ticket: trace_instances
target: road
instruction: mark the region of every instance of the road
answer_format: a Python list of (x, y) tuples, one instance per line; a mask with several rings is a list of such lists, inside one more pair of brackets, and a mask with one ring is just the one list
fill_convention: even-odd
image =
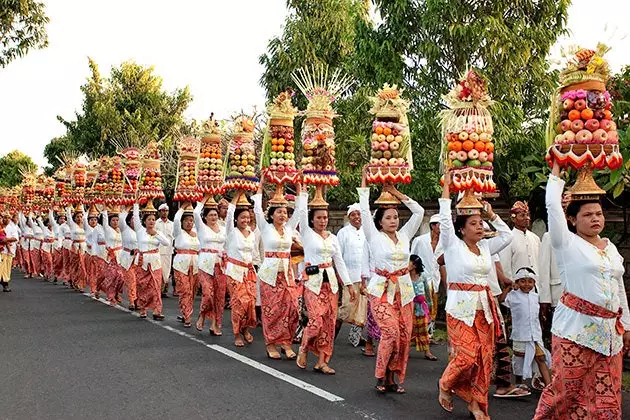
[[(425, 361), (418, 352), (412, 351), (406, 383), (407, 395), (377, 395), (374, 389), (374, 359), (363, 357), (358, 350), (347, 343), (347, 329), (341, 330), (330, 365), (338, 371), (334, 377), (312, 372), (313, 356), (309, 360), (309, 370), (303, 372), (291, 361), (267, 360), (260, 328), (253, 333), (257, 340), (249, 347), (240, 350), (233, 346), (233, 336), (226, 326), (222, 337), (211, 337), (208, 333), (184, 328), (177, 320), (177, 298), (164, 299), (165, 322), (143, 320), (119, 307), (113, 307), (67, 288), (37, 279), (24, 279), (19, 272), (14, 272), (13, 293), (0, 293), (0, 388), (2, 392), (0, 419), (118, 419), (122, 418), (157, 419), (297, 418), (308, 419), (466, 419), (468, 414), (464, 403), (456, 400), (454, 414), (450, 415), (441, 410), (437, 402), (437, 381), (445, 366), (446, 346), (434, 346), (433, 352), (441, 359), (437, 362)], [(521, 400), (490, 400), (490, 414), (497, 419), (531, 419), (536, 405), (537, 395)], [(223, 325), (230, 326), (228, 310)]]

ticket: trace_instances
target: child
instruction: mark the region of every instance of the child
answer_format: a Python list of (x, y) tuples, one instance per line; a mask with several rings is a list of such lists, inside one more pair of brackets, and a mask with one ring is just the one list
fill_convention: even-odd
[(512, 317), (513, 363), (513, 371), (518, 383), (533, 377), (533, 369), (537, 366), (546, 387), (551, 381), (551, 376), (549, 368), (551, 364), (551, 355), (544, 347), (542, 340), (542, 332), (539, 319), (539, 296), (534, 290), (536, 278), (535, 272), (530, 267), (522, 267), (516, 273), (514, 290), (505, 289), (499, 299), (506, 307), (510, 308)]
[(431, 299), (426, 299), (430, 290), (426, 277), (422, 275), (423, 271), (423, 264), (421, 258), (413, 253), (410, 257), (409, 268), (409, 273), (412, 281), (415, 294), (414, 303), (413, 327), (411, 340), (415, 345), (417, 351), (423, 351), (427, 360), (434, 361), (439, 360), (430, 352), (430, 341), (428, 331), (428, 323), (430, 319), (430, 312), (429, 305), (431, 305)]

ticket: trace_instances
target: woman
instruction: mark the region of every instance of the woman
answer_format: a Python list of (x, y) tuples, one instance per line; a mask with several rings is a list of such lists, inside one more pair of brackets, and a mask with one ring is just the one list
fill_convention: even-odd
[(71, 219), (64, 214), (63, 217), (65, 222), (61, 223), (61, 219), (59, 219), (59, 227), (61, 232), (63, 236), (62, 245), (62, 263), (63, 261), (62, 277), (64, 284), (69, 287), (72, 287), (71, 276), (72, 278), (72, 271), (70, 260), (71, 260), (72, 242), (72, 234), (68, 220)]
[[(262, 208), (262, 195), (265, 179), (262, 175), (257, 194), (253, 196), (256, 224), (260, 230), (264, 250), (261, 267), (258, 272), (258, 279), (260, 283), (261, 314), (267, 354), (270, 359), (281, 359), (278, 345), (289, 360), (294, 360), (297, 356), (291, 346), (294, 334), (298, 325), (298, 305), (297, 294), (294, 276), (290, 264), (293, 235), (299, 221), (299, 215), (297, 211), (289, 220), (287, 206), (270, 206), (266, 218)], [(295, 185), (299, 196), (301, 188), (299, 183)]]
[(184, 322), (184, 328), (190, 328), (193, 311), (194, 298), (198, 282), (198, 258), (200, 243), (196, 233), (193, 231), (194, 221), (192, 212), (184, 211), (184, 207), (180, 207), (176, 213), (173, 221), (174, 225), (173, 232), (176, 254), (173, 260), (173, 266), (179, 302), (180, 315), (177, 320)]
[(128, 309), (134, 311), (137, 305), (137, 291), (135, 270), (133, 265), (134, 261), (135, 253), (137, 249), (137, 237), (134, 228), (133, 219), (125, 208), (119, 215), (119, 220), (123, 221), (119, 224), (121, 232), (122, 244), (123, 248), (119, 257), (120, 263), (123, 273), (124, 283), (129, 304)]
[(53, 245), (55, 241), (53, 232), (50, 227), (50, 219), (43, 220), (40, 216), (37, 219), (37, 223), (42, 232), (42, 241), (40, 254), (40, 258), (42, 266), (42, 270), (44, 277), (47, 281), (52, 281), (53, 273)]
[[(369, 250), (370, 260), (370, 272), (373, 267), (367, 290), (370, 296), (370, 309), (381, 333), (376, 360), (375, 376), (377, 380), (376, 389), (378, 393), (393, 392), (401, 394), (406, 392), (403, 386), (405, 378), (410, 348), (413, 316), (413, 300), (415, 296), (409, 272), (409, 256), (410, 242), (420, 226), (425, 210), (416, 202), (399, 192), (390, 185), (384, 185), (383, 190), (392, 194), (408, 208), (412, 214), (408, 222), (399, 230), (400, 223), (397, 208), (378, 207), (372, 219), (369, 202), (369, 191), (364, 170), (362, 180), (362, 186), (358, 189), (361, 212), (362, 224)], [(397, 374), (399, 383), (395, 382)]]
[(623, 280), (623, 259), (609, 239), (600, 237), (605, 221), (599, 200), (572, 201), (567, 208), (566, 219), (562, 209), (561, 199), (564, 181), (559, 178), (560, 169), (556, 161), (546, 187), (546, 203), (549, 220), (549, 233), (564, 288), (564, 292), (555, 310), (552, 323), (552, 359), (553, 371), (551, 384), (543, 390), (534, 419), (595, 418), (622, 419), (621, 395), (622, 355), (630, 349), (630, 313)]
[(415, 296), (414, 301), (413, 326), (411, 339), (415, 346), (417, 351), (424, 351), (424, 358), (431, 361), (438, 361), (437, 357), (432, 354), (430, 350), (430, 340), (428, 332), (428, 322), (430, 318), (430, 306), (432, 302), (429, 296), (430, 290), (427, 278), (423, 275), (424, 267), (421, 258), (413, 253), (410, 257), (409, 268), (409, 273), (414, 289)]
[(69, 267), (68, 271), (69, 275), (69, 284), (77, 291), (82, 292), (86, 285), (87, 275), (85, 263), (86, 241), (85, 231), (83, 227), (84, 223), (84, 210), (81, 205), (80, 211), (76, 211), (72, 216), (70, 207), (66, 207), (66, 215), (70, 229), (72, 245), (70, 250), (69, 261)]
[(489, 275), (492, 269), (492, 255), (497, 253), (510, 243), (512, 236), (510, 229), (493, 211), (489, 203), (483, 203), (486, 215), (499, 234), (495, 238), (483, 239), (485, 234), (481, 214), (458, 215), (454, 226), (451, 214), (450, 185), (450, 174), (446, 173), (440, 206), (440, 242), (445, 250), (444, 257), (446, 268), (448, 272), (448, 290), (446, 306), (448, 334), (454, 353), (439, 382), (439, 402), (446, 411), (453, 412), (452, 392), (468, 403), (468, 409), (476, 419), (488, 419), (488, 392), (490, 384), (495, 340), (501, 328), (497, 314), (497, 308), (488, 283)]
[(140, 312), (140, 318), (147, 318), (147, 309), (153, 310), (153, 319), (160, 321), (164, 320), (164, 316), (162, 313), (162, 300), (161, 296), (162, 282), (162, 274), (161, 261), (159, 253), (159, 245), (169, 246), (169, 242), (167, 238), (155, 228), (156, 220), (156, 210), (150, 211), (145, 210), (141, 222), (140, 215), (139, 204), (135, 203), (133, 209), (133, 224), (137, 239), (137, 250), (134, 261), (138, 296), (138, 308)]
[(91, 295), (97, 298), (101, 297), (98, 292), (100, 285), (104, 280), (104, 268), (107, 261), (107, 255), (106, 244), (102, 227), (98, 222), (99, 218), (99, 214), (95, 207), (91, 207), (88, 212), (87, 220), (84, 217), (84, 229), (86, 233), (86, 240), (88, 251), (86, 254), (86, 268)]
[(42, 274), (41, 247), (43, 239), (43, 231), (37, 224), (34, 220), (31, 212), (28, 217), (28, 225), (32, 231), (32, 237), (30, 240), (30, 246), (31, 272), (31, 276), (41, 276)]
[(106, 260), (101, 268), (103, 272), (101, 276), (98, 288), (98, 292), (104, 292), (109, 302), (113, 306), (119, 303), (117, 298), (120, 294), (124, 281), (123, 269), (120, 264), (120, 258), (122, 250), (122, 237), (119, 225), (119, 215), (114, 213), (110, 216), (105, 209), (102, 214), (102, 225), (100, 226), (103, 233), (103, 237), (98, 236), (98, 242), (105, 243), (106, 255)]
[(53, 248), (53, 265), (54, 281), (56, 284), (59, 279), (63, 279), (63, 259), (62, 252), (64, 235), (60, 224), (65, 224), (65, 216), (58, 214), (59, 222), (55, 220), (53, 209), (49, 209), (49, 220), (51, 223), (54, 237)]
[(220, 226), (217, 208), (208, 208), (203, 219), (201, 215), (205, 205), (200, 202), (196, 207), (193, 214), (196, 228), (198, 234), (201, 247), (198, 260), (199, 270), (198, 276), (202, 289), (202, 296), (199, 317), (196, 323), (197, 330), (203, 331), (205, 318), (211, 321), (210, 334), (221, 337), (222, 320), (224, 311), (226, 290), (227, 286), (221, 263), (221, 257), (223, 253), (226, 239), (224, 227)]
[[(300, 233), (303, 244), (305, 272), (304, 277), (304, 299), (307, 309), (309, 321), (303, 333), (302, 341), (296, 363), (302, 369), (306, 369), (308, 352), (310, 351), (317, 355), (318, 359), (313, 369), (317, 372), (332, 375), (337, 372), (327, 365), (332, 355), (338, 302), (338, 275), (345, 287), (351, 285), (351, 281), (341, 254), (341, 248), (335, 235), (328, 231), (328, 209), (312, 209), (309, 213), (307, 208), (308, 192), (302, 192), (296, 204), (296, 212), (299, 216), (300, 224)], [(347, 287), (344, 291), (350, 293), (352, 302), (357, 297), (353, 287)]]
[(230, 296), (233, 332), (235, 336), (235, 346), (243, 347), (245, 343), (250, 344), (255, 340), (249, 329), (256, 326), (255, 304), (256, 298), (256, 273), (252, 262), (254, 254), (255, 238), (249, 227), (250, 221), (250, 215), (247, 208), (236, 208), (237, 193), (234, 199), (229, 205), (226, 220), (226, 245), (227, 263), (225, 272), (228, 278), (228, 285)]
[(32, 278), (31, 271), (30, 243), (33, 236), (33, 231), (28, 225), (25, 216), (20, 212), (18, 217), (19, 225), (20, 230), (21, 228), (22, 234), (20, 244), (22, 259), (22, 267), (25, 274), (25, 278)]

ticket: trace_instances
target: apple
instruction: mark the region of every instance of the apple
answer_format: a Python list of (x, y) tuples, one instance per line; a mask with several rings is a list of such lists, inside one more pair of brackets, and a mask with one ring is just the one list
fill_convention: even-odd
[(390, 159), (392, 157), (392, 153), (388, 150), (383, 152), (383, 158)]
[(384, 166), (388, 165), (388, 159), (382, 158), (379, 160), (379, 164), (382, 166)]
[(463, 162), (464, 162), (468, 159), (468, 155), (467, 152), (462, 150), (462, 151), (457, 152), (457, 159)]
[(584, 144), (584, 143), (588, 143), (592, 142), (592, 140), (593, 136), (591, 132), (587, 130), (582, 130), (576, 133), (576, 142)]
[(449, 151), (448, 155), (448, 159), (452, 161), (457, 159), (457, 152), (453, 151)]
[(479, 155), (479, 152), (475, 149), (473, 149), (468, 152), (468, 158), (472, 160), (474, 160), (478, 159)]
[(479, 134), (478, 134), (475, 132), (474, 132), (469, 135), (469, 140), (470, 140), (474, 142), (479, 141)]
[(394, 141), (395, 138), (396, 137), (390, 134), (386, 137), (386, 141), (390, 143)]
[(479, 153), (479, 159), (482, 163), (487, 161), (488, 159), (488, 154), (484, 151)]
[(392, 166), (396, 166), (398, 161), (398, 159), (394, 158), (390, 158), (389, 161), (389, 165)]
[(383, 152), (379, 151), (377, 151), (373, 153), (374, 158), (378, 159), (382, 158)]
[(572, 130), (571, 129), (571, 121), (567, 119), (566, 119), (562, 121), (561, 121), (560, 125), (562, 129), (564, 132)]
[(380, 149), (381, 151), (385, 151), (389, 149), (389, 144), (385, 141), (380, 143)]
[(398, 150), (400, 147), (400, 143), (398, 142), (391, 142), (389, 146), (391, 150)]
[(575, 141), (576, 134), (572, 131), (568, 131), (563, 134), (564, 139), (559, 143), (569, 143), (567, 144), (574, 143)]
[(594, 110), (593, 117), (595, 119), (600, 120), (604, 119), (605, 115), (604, 110)]
[(609, 144), (618, 144), (619, 140), (617, 131), (609, 131), (608, 133), (607, 131), (608, 137), (606, 143)]
[(374, 166), (379, 164), (379, 159), (375, 158), (372, 158), (370, 161), (370, 165)]
[(603, 119), (599, 122), (599, 128), (603, 129), (606, 131), (611, 131), (613, 122), (611, 120)]
[(402, 136), (398, 135), (397, 134), (394, 138), (394, 142), (395, 141), (399, 143), (402, 142), (403, 138)]
[(574, 133), (578, 133), (580, 131), (584, 129), (584, 123), (582, 120), (578, 119), (571, 122), (571, 129)]
[(488, 162), (493, 162), (494, 158), (494, 154), (492, 153), (488, 153)]
[(487, 133), (483, 132), (479, 134), (479, 140), (485, 142), (491, 141), (490, 140), (490, 135)]
[(379, 137), (379, 135), (375, 133), (373, 133), (372, 137), (372, 141), (378, 141)]
[(592, 133), (592, 138), (594, 143), (601, 143), (599, 144), (605, 143), (608, 139), (608, 133), (603, 129), (598, 129)]
[(397, 159), (397, 163), (400, 167), (400, 165), (404, 165), (406, 163), (404, 158), (399, 158)]
[(461, 131), (463, 132), (460, 132), (458, 137), (460, 141), (464, 141), (468, 139), (469, 136), (467, 132), (465, 131)]
[(584, 128), (592, 132), (593, 132), (599, 129), (600, 124), (598, 120), (594, 119), (590, 119), (586, 121), (584, 125)]
[(571, 99), (566, 99), (563, 103), (563, 109), (568, 111), (569, 110), (573, 109), (574, 105), (574, 101)]
[(559, 134), (555, 136), (554, 141), (555, 144), (562, 144), (565, 142), (565, 138), (563, 134)]
[[(373, 141), (372, 144), (372, 150), (377, 150), (379, 149), (380, 143), (377, 141)], [(271, 152), (274, 153), (276, 152)]]
[(481, 166), (481, 162), (478, 160), (469, 160), (466, 164), (471, 167), (477, 167)]
[(385, 141), (386, 141), (386, 136), (384, 134), (380, 134), (378, 137), (378, 141), (381, 143)]
[(581, 111), (586, 108), (587, 104), (585, 100), (583, 99), (579, 99), (574, 102), (574, 108), (579, 111)]

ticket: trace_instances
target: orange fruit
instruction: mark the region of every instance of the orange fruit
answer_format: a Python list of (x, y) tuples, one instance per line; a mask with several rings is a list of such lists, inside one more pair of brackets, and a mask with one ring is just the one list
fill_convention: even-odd
[(448, 142), (447, 146), (447, 150), (452, 151), (454, 146), (454, 142)]
[(570, 111), (568, 116), (569, 118), (569, 120), (573, 121), (581, 118), (581, 112), (575, 109), (574, 109)]
[(490, 142), (486, 143), (485, 144), (485, 151), (488, 153), (492, 153), (494, 150), (494, 144)]
[(387, 127), (386, 126), (383, 130), (383, 134), (387, 136), (391, 134), (392, 131), (391, 128)]
[(278, 143), (279, 145), (283, 145), (285, 144), (285, 140), (284, 138), (280, 138), (279, 140), (278, 138)]
[(376, 126), (375, 133), (381, 135), (379, 134), (383, 134), (383, 127), (379, 126), (377, 128)]
[(277, 145), (278, 143), (278, 139), (274, 138), (272, 140), (272, 145)]
[(478, 141), (476, 142), (475, 143), (474, 148), (479, 152), (485, 151), (486, 143), (482, 141)]
[(453, 146), (452, 150), (458, 152), (462, 150), (462, 142), (460, 141), (456, 141), (452, 142)]
[(605, 110), (604, 113), (604, 119), (611, 120), (612, 118), (612, 114), (610, 110)]
[(462, 143), (462, 147), (464, 151), (469, 151), (473, 149), (474, 148), (474, 144), (472, 141), (468, 140), (467, 140)]
[(586, 121), (593, 118), (593, 112), (591, 109), (587, 108), (586, 108), (581, 111), (581, 118)]

